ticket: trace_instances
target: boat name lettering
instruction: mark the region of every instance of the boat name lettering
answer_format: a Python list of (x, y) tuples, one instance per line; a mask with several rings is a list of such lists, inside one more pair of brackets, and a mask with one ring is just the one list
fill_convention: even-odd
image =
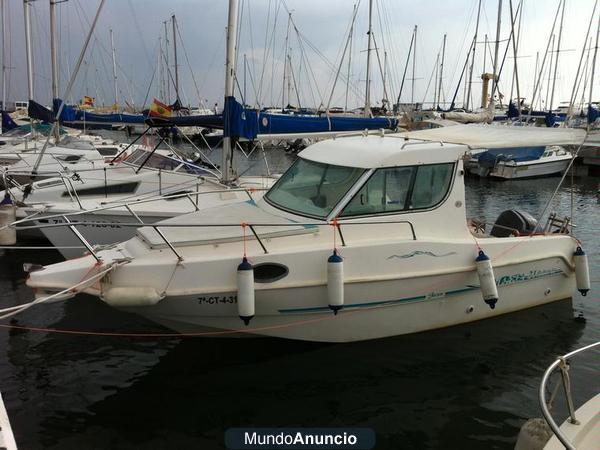
[(556, 268), (549, 269), (539, 270), (534, 270), (527, 273), (523, 273), (511, 275), (508, 275), (500, 277), (496, 284), (499, 286), (504, 286), (535, 279), (554, 275), (563, 273), (562, 269)]
[(204, 303), (213, 305), (216, 304), (230, 304), (237, 303), (237, 295), (232, 295), (230, 296), (208, 296), (198, 297), (198, 301), (200, 304)]

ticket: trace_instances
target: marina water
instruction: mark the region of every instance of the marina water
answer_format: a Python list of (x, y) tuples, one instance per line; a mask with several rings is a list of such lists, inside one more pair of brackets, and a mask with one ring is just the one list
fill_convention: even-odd
[[(164, 333), (169, 331), (132, 314), (117, 311), (97, 300), (82, 294), (67, 302), (33, 307), (0, 327), (0, 384), (18, 445), (24, 449), (99, 449), (224, 448), (224, 431), (231, 426), (371, 427), (377, 432), (377, 449), (513, 449), (520, 426), (528, 418), (541, 416), (536, 394), (544, 369), (556, 356), (600, 339), (600, 240), (598, 236), (600, 217), (597, 189), (600, 178), (576, 178), (572, 193), (568, 179), (550, 208), (563, 215), (570, 215), (572, 198), (577, 234), (589, 256), (592, 282), (591, 294), (483, 321), (425, 333), (342, 345), (298, 342), (271, 338), (237, 339), (186, 337), (136, 337), (54, 333), (33, 328), (119, 333)], [(505, 182), (467, 179), (467, 208), (469, 217), (485, 218), (491, 223), (505, 209), (518, 208), (538, 217), (554, 191), (559, 178)], [(23, 262), (48, 263), (60, 261), (59, 253), (51, 250), (0, 250), (0, 307), (29, 302), (34, 294), (24, 284)], [(598, 378), (593, 371), (599, 352), (590, 352), (573, 360), (572, 376), (575, 402), (578, 406), (598, 391)], [(271, 171), (282, 172), (294, 157), (274, 148), (265, 152)], [(248, 162), (237, 154), (239, 172), (264, 173), (263, 154), (255, 151)], [(558, 400), (554, 412), (562, 419), (565, 415), (564, 405)], [(218, 162), (218, 149), (210, 158)]]

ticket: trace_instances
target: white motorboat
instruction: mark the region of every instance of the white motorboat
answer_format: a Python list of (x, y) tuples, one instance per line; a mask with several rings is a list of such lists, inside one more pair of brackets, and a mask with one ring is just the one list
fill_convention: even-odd
[(467, 166), (470, 173), (482, 177), (487, 176), (500, 179), (514, 179), (542, 177), (562, 174), (566, 171), (573, 157), (571, 153), (560, 145), (545, 146), (524, 148), (497, 148), (478, 153), (471, 158)]
[(139, 147), (123, 163), (97, 170), (78, 172), (77, 177), (65, 176), (34, 182), (25, 203), (21, 201), (20, 190), (13, 188), (9, 192), (19, 205), (16, 215), (23, 232), (27, 235), (39, 231), (67, 258), (80, 257), (84, 250), (78, 237), (67, 227), (51, 227), (47, 225), (87, 222), (101, 222), (92, 226), (74, 226), (89, 243), (104, 245), (123, 241), (133, 237), (136, 229), (119, 225), (139, 221), (150, 223), (222, 204), (258, 199), (266, 189), (272, 185), (276, 178), (263, 176), (243, 176), (230, 185), (222, 185), (216, 172), (183, 160), (165, 150), (156, 150), (153, 154)]
[[(596, 342), (568, 353), (559, 357), (547, 368), (539, 388), (539, 401), (544, 418), (529, 419), (522, 427), (514, 450), (596, 450), (600, 441), (600, 392), (598, 392), (577, 409), (575, 406), (571, 390), (571, 360), (585, 352), (596, 352), (600, 346), (600, 342)], [(550, 411), (560, 385), (565, 396), (565, 401), (569, 416), (559, 427)], [(557, 380), (550, 399), (547, 398), (548, 384), (555, 371), (560, 373), (560, 381)]]
[[(576, 286), (586, 293), (586, 263), (574, 238), (564, 233), (545, 232), (527, 220), (520, 226), (498, 220), (489, 235), (471, 231), (466, 220), (463, 162), (468, 146), (416, 141), (392, 136), (363, 136), (324, 141), (307, 148), (262, 199), (212, 208), (140, 228), (133, 239), (80, 258), (32, 270), (27, 281), (39, 297), (59, 293), (52, 298), (74, 296), (73, 285), (115, 307), (136, 313), (176, 330), (213, 333), (217, 335), (256, 334), (311, 341), (349, 342), (417, 332), (483, 319), (570, 297)], [(111, 271), (98, 282), (84, 284), (87, 275), (107, 269)]]

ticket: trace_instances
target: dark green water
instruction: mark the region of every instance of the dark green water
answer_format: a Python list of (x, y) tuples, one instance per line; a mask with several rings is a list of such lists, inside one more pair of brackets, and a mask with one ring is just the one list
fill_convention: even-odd
[[(42, 332), (0, 329), (0, 386), (20, 449), (136, 449), (223, 448), (223, 431), (232, 426), (364, 426), (375, 429), (378, 449), (512, 449), (520, 427), (527, 418), (540, 416), (536, 393), (544, 370), (555, 356), (600, 339), (600, 208), (595, 191), (600, 179), (576, 180), (574, 199), (577, 233), (589, 254), (593, 293), (502, 317), (437, 331), (373, 341), (341, 345), (303, 343), (276, 339), (130, 338), (62, 335)], [(35, 327), (125, 332), (160, 332), (165, 330), (134, 315), (121, 313), (92, 298), (81, 296), (67, 302), (33, 308), (19, 315), (13, 324)], [(502, 210), (517, 207), (538, 216), (555, 188), (558, 178), (513, 182), (467, 181), (467, 204), (470, 216), (483, 216), (493, 221)], [(25, 261), (48, 263), (61, 258), (53, 251), (7, 252), (0, 253), (0, 308), (33, 299), (20, 266)], [(576, 404), (580, 404), (600, 389), (597, 351), (573, 360), (573, 381)], [(567, 187), (559, 192), (554, 209), (569, 215), (570, 193)], [(276, 170), (285, 168), (291, 158), (273, 151), (268, 156)], [(559, 401), (556, 412), (563, 419), (564, 405)], [(586, 322), (573, 319), (581, 312)]]

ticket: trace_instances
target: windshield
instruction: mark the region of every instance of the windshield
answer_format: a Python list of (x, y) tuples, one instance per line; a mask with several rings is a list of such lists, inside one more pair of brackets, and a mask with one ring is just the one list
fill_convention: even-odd
[(324, 164), (299, 158), (284, 174), (269, 191), (266, 196), (267, 201), (277, 207), (304, 215), (320, 218), (325, 218), (339, 202), (342, 198), (357, 181), (364, 172), (365, 169)]
[[(201, 175), (216, 176), (210, 170), (206, 170), (191, 163), (169, 157), (155, 152), (144, 165), (145, 168), (151, 168), (165, 170), (173, 170), (177, 169), (177, 172), (184, 172), (196, 175)], [(144, 149), (138, 148), (127, 157), (125, 161), (133, 165), (140, 166), (147, 159), (150, 152)]]
[[(143, 149), (137, 149), (129, 155), (125, 161), (134, 165), (139, 166), (144, 162), (144, 167), (165, 170), (173, 170), (181, 164), (181, 161), (172, 159), (158, 153), (154, 153), (150, 156), (150, 152)], [(149, 156), (149, 160), (146, 160)]]

